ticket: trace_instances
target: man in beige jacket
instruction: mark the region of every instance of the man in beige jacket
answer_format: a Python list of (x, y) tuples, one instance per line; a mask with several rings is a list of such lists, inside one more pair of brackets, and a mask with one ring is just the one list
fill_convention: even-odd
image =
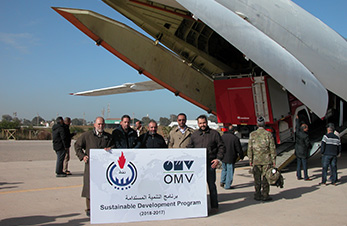
[(184, 113), (180, 113), (177, 118), (178, 126), (173, 128), (170, 132), (169, 134), (168, 143), (168, 148), (186, 148), (190, 141), (191, 136), (194, 131), (193, 129), (186, 126), (186, 122), (187, 118), (185, 114)]

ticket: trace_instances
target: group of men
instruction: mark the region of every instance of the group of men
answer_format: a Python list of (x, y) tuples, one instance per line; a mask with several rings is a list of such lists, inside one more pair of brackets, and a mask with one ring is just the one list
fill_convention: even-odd
[(62, 117), (57, 117), (56, 122), (56, 123), (52, 128), (53, 144), (53, 148), (55, 151), (57, 155), (56, 170), (56, 176), (59, 177), (66, 177), (67, 175), (71, 175), (71, 173), (68, 169), (68, 162), (70, 159), (70, 154), (71, 140), (75, 133), (71, 133), (70, 130), (71, 119), (67, 116), (64, 120)]
[[(197, 122), (199, 129), (195, 131), (186, 125), (187, 118), (184, 113), (180, 113), (177, 118), (178, 126), (172, 129), (169, 135), (167, 144), (162, 136), (157, 133), (158, 125), (153, 119), (148, 123), (148, 132), (143, 128), (140, 121), (137, 122), (135, 130), (130, 127), (130, 116), (124, 115), (121, 119), (120, 125), (110, 134), (104, 131), (105, 125), (104, 117), (97, 117), (95, 121), (93, 130), (83, 133), (76, 141), (74, 146), (77, 157), (85, 163), (82, 196), (86, 198), (86, 214), (90, 216), (90, 193), (89, 170), (89, 153), (90, 149), (104, 149), (107, 151), (113, 148), (121, 148), (125, 149), (130, 148), (206, 148), (207, 180), (210, 196), (210, 201), (211, 205), (210, 214), (214, 214), (218, 212), (218, 197), (216, 185), (216, 168), (222, 166), (221, 186), (228, 190), (232, 188), (233, 177), (236, 159), (244, 157), (239, 138), (234, 133), (232, 125), (230, 125), (229, 130), (221, 136), (216, 130), (212, 129), (208, 126), (208, 121), (206, 115), (201, 115), (197, 118)], [(61, 147), (57, 148), (57, 169), (62, 155), (68, 150), (68, 142), (65, 142), (64, 133), (62, 129), (61, 117), (57, 117), (57, 124), (53, 127), (53, 131), (57, 130), (64, 141)], [(252, 153), (250, 164), (260, 168), (255, 175), (262, 175), (263, 167), (258, 166), (264, 162), (259, 162), (259, 152), (256, 139), (252, 144), (248, 152)], [(256, 192), (260, 192), (258, 184), (267, 182), (264, 179), (259, 177), (256, 181)], [(269, 189), (264, 189), (264, 197), (268, 197)], [(266, 149), (266, 154), (275, 152), (272, 145), (270, 152)], [(274, 159), (272, 157), (270, 162), (264, 164), (273, 164)], [(269, 144), (273, 145), (273, 141), (269, 140)], [(268, 132), (262, 129), (262, 133), (268, 133)], [(57, 175), (64, 174), (58, 171)]]
[(187, 117), (184, 113), (180, 113), (177, 118), (178, 126), (170, 131), (167, 145), (162, 136), (157, 133), (158, 125), (153, 119), (148, 123), (148, 132), (142, 128), (141, 122), (137, 122), (135, 130), (130, 127), (130, 116), (124, 115), (121, 119), (120, 125), (110, 134), (104, 131), (105, 123), (102, 117), (96, 118), (93, 131), (86, 132), (77, 139), (74, 146), (78, 158), (85, 163), (84, 179), (84, 183), (81, 196), (86, 198), (86, 214), (90, 216), (89, 161), (88, 163), (90, 149), (104, 149), (108, 151), (112, 148), (121, 148), (125, 149), (130, 148), (207, 148), (207, 181), (210, 192), (211, 208), (211, 213), (216, 213), (218, 210), (218, 204), (217, 191), (215, 183), (216, 179), (216, 169), (223, 159), (225, 152), (225, 147), (221, 137), (217, 131), (208, 127), (207, 117), (203, 114), (196, 119), (200, 130), (195, 131), (186, 126)]
[(130, 127), (130, 116), (126, 115), (123, 115), (119, 127), (115, 128), (111, 134), (104, 131), (105, 125), (104, 117), (97, 117), (95, 121), (93, 130), (83, 133), (76, 141), (74, 145), (75, 151), (78, 158), (85, 163), (82, 196), (86, 198), (86, 214), (90, 216), (90, 186), (89, 177), (90, 173), (89, 168), (89, 155), (90, 149), (104, 149), (108, 151), (113, 148), (125, 149), (134, 148), (168, 148), (163, 137), (157, 133), (157, 123), (153, 120), (150, 121), (148, 125), (148, 132), (142, 127), (141, 122), (137, 122), (136, 131)]
[[(89, 153), (90, 149), (104, 149), (107, 151), (113, 148), (119, 148), (123, 149), (134, 148), (206, 148), (207, 180), (210, 196), (210, 200), (211, 208), (209, 213), (214, 214), (218, 212), (218, 197), (216, 185), (216, 168), (222, 166), (220, 185), (226, 189), (232, 189), (232, 186), (235, 163), (239, 158), (243, 159), (244, 155), (241, 146), (240, 139), (235, 135), (233, 126), (229, 124), (228, 131), (221, 136), (216, 130), (209, 128), (206, 115), (201, 115), (197, 118), (197, 122), (199, 129), (195, 131), (186, 125), (187, 118), (184, 113), (180, 113), (177, 118), (178, 126), (172, 129), (169, 134), (167, 144), (162, 136), (156, 132), (158, 128), (157, 124), (153, 119), (149, 122), (147, 131), (142, 125), (140, 121), (136, 122), (135, 130), (130, 127), (130, 116), (124, 115), (121, 119), (120, 125), (110, 134), (104, 131), (105, 125), (104, 117), (97, 117), (95, 121), (93, 130), (83, 133), (76, 141), (74, 145), (77, 157), (85, 163), (82, 196), (86, 198), (86, 212), (89, 217), (90, 213), (89, 167)], [(258, 129), (250, 133), (247, 155), (249, 159), (249, 163), (252, 168), (255, 190), (254, 199), (258, 201), (268, 201), (272, 198), (269, 196), (270, 186), (266, 177), (266, 173), (268, 170), (276, 167), (276, 150), (273, 135), (265, 129), (265, 119), (260, 116), (257, 120)], [(323, 137), (322, 144), (323, 163), (322, 184), (326, 183), (326, 170), (329, 163), (332, 169), (332, 181), (335, 185), (337, 179), (336, 158), (341, 149), (338, 137), (334, 135), (332, 126), (328, 126), (328, 134)], [(72, 135), (67, 135), (66, 128), (61, 117), (57, 117), (57, 123), (53, 128), (53, 146), (57, 153), (57, 176), (66, 175), (67, 169), (64, 171), (61, 163), (69, 149)], [(305, 145), (302, 149), (308, 150), (307, 125), (301, 125), (297, 132), (297, 140), (302, 146)], [(298, 159), (298, 168), (297, 173), (298, 179), (301, 179), (300, 168), (299, 163), (303, 165), (304, 171), (304, 179), (309, 180), (307, 172), (307, 153), (302, 157), (298, 154), (300, 151), (296, 151)], [(300, 150), (300, 147), (296, 146), (296, 150)], [(56, 141), (60, 139), (60, 145)], [(65, 137), (70, 137), (69, 140)]]

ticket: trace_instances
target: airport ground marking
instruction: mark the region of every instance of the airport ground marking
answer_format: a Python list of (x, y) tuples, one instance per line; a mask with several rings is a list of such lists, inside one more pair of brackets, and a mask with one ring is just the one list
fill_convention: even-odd
[(32, 192), (41, 191), (56, 190), (72, 188), (82, 187), (82, 185), (72, 185), (72, 186), (56, 187), (45, 188), (29, 189), (22, 190), (6, 191), (0, 192), (0, 194), (11, 194), (15, 193)]

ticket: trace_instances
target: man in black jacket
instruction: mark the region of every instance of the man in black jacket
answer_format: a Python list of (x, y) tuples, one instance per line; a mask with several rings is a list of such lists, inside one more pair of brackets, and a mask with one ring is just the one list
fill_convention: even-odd
[(207, 182), (210, 194), (210, 198), (211, 208), (210, 214), (216, 214), (218, 211), (218, 198), (217, 189), (215, 184), (216, 178), (216, 169), (219, 164), (221, 164), (221, 160), (223, 159), (225, 151), (225, 147), (221, 137), (219, 133), (215, 130), (211, 129), (208, 125), (207, 118), (205, 115), (200, 115), (197, 119), (199, 129), (192, 134), (190, 142), (186, 148), (206, 148), (207, 154), (206, 152), (207, 165), (206, 170), (207, 168)]
[(164, 139), (161, 135), (157, 133), (157, 125), (156, 121), (152, 120), (151, 119), (148, 125), (148, 132), (144, 134), (141, 135), (140, 138), (139, 138), (142, 143), (142, 147), (145, 148), (166, 148), (168, 147)]
[(305, 181), (309, 181), (311, 180), (308, 175), (308, 173), (307, 160), (309, 156), (309, 152), (311, 148), (312, 147), (309, 139), (308, 130), (308, 125), (304, 123), (303, 122), (300, 126), (298, 117), (297, 115), (296, 122), (296, 131), (295, 138), (296, 136), (295, 149), (295, 153), (297, 160), (297, 171), (296, 176), (297, 174), (297, 179), (300, 180), (302, 179), (301, 172), (301, 164), (304, 172), (304, 179)]
[(114, 143), (115, 148), (121, 148), (125, 149), (132, 148), (139, 148), (141, 144), (138, 138), (137, 133), (135, 130), (130, 127), (130, 116), (128, 115), (123, 115), (121, 119), (120, 126), (115, 129), (112, 133), (112, 139)]
[(234, 129), (236, 129), (231, 125), (228, 126), (228, 131), (227, 131), (222, 135), (222, 139), (224, 143), (226, 150), (224, 157), (222, 160), (222, 168), (220, 185), (226, 189), (232, 189), (231, 185), (233, 181), (234, 170), (235, 168), (235, 164), (239, 156), (243, 160), (244, 156), (241, 145), (240, 140), (234, 133)]
[(64, 126), (64, 121), (62, 117), (57, 117), (56, 122), (56, 124), (52, 127), (53, 143), (53, 148), (55, 151), (57, 155), (56, 170), (56, 176), (59, 177), (66, 177), (66, 173), (63, 172), (63, 163), (67, 149), (68, 149), (66, 132)]

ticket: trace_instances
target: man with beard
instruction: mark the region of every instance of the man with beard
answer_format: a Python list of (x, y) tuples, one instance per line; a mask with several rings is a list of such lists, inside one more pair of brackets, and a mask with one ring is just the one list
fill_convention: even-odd
[(217, 131), (212, 129), (208, 127), (207, 117), (204, 115), (200, 115), (197, 119), (199, 129), (192, 134), (190, 142), (186, 148), (206, 148), (207, 152), (206, 158), (207, 160), (207, 182), (210, 194), (210, 198), (211, 208), (210, 214), (216, 214), (218, 211), (218, 198), (217, 189), (215, 184), (216, 178), (216, 169), (218, 165), (221, 165), (221, 160), (223, 159), (225, 151), (225, 147), (220, 135)]
[(186, 122), (187, 118), (185, 114), (184, 113), (180, 113), (177, 118), (178, 127), (173, 128), (170, 132), (168, 140), (168, 147), (171, 148), (186, 148), (190, 141), (191, 135), (193, 134), (194, 130), (191, 128), (186, 126)]
[(86, 212), (87, 216), (90, 216), (90, 183), (89, 179), (90, 171), (89, 161), (90, 149), (103, 149), (107, 150), (111, 149), (112, 139), (112, 135), (104, 131), (105, 125), (104, 118), (100, 117), (97, 117), (94, 124), (94, 128), (92, 131), (88, 131), (82, 134), (76, 141), (74, 146), (76, 154), (80, 161), (84, 160), (85, 166), (83, 180), (82, 197), (86, 197)]
[(123, 115), (121, 119), (120, 126), (115, 129), (112, 133), (112, 139), (114, 143), (115, 148), (120, 148), (124, 149), (133, 148), (139, 148), (141, 144), (138, 138), (137, 133), (135, 130), (130, 127), (130, 116), (128, 115)]
[(145, 148), (167, 148), (167, 145), (164, 139), (161, 135), (157, 133), (157, 125), (156, 121), (152, 120), (151, 119), (148, 125), (148, 132), (140, 136), (140, 140), (142, 141), (142, 147)]

